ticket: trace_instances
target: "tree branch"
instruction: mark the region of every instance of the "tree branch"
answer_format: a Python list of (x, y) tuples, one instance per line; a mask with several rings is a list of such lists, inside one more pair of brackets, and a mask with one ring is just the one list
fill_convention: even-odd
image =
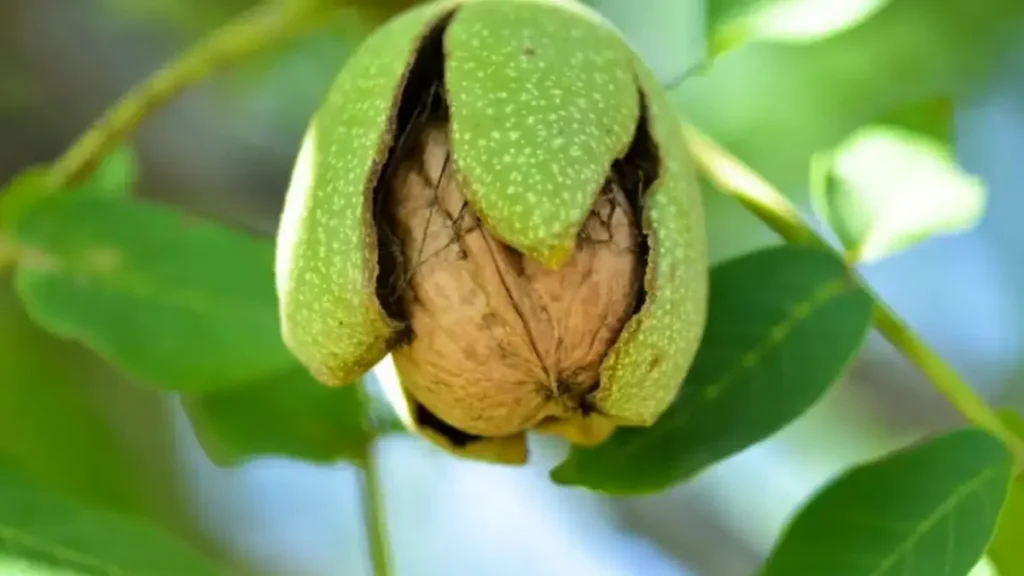
[[(701, 173), (725, 193), (735, 198), (789, 243), (835, 249), (810, 227), (798, 210), (784, 195), (757, 173), (693, 126), (685, 123), (682, 129), (692, 157)], [(969, 421), (1001, 439), (1013, 454), (1019, 470), (1024, 464), (1024, 444), (1000, 419), (996, 413), (959, 374), (866, 285), (861, 277), (856, 278), (874, 299), (874, 324), (881, 334), (932, 382), (933, 386)]]
[(262, 51), (303, 33), (324, 22), (334, 8), (327, 2), (279, 2), (267, 0), (218, 29), (183, 53), (180, 57), (133, 88), (98, 120), (52, 165), (51, 174), (54, 183), (60, 187), (76, 184), (88, 176), (105, 155), (132, 132), (148, 116), (186, 89), (218, 71), (245, 60)]

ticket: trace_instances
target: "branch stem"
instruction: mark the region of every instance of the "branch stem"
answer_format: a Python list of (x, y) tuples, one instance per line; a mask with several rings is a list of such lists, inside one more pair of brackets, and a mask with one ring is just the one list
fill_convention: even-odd
[[(736, 199), (785, 240), (793, 244), (815, 246), (835, 250), (827, 241), (814, 231), (794, 205), (778, 190), (759, 174), (691, 125), (683, 124), (683, 133), (692, 157), (700, 172), (722, 191)], [(858, 281), (874, 297), (874, 326), (896, 349), (931, 381), (933, 385), (967, 420), (1002, 440), (1014, 456), (1018, 470), (1024, 465), (1024, 443), (1003, 423), (990, 405), (935, 351), (930, 347), (883, 301), (858, 277)]]
[(78, 183), (89, 175), (104, 156), (138, 127), (144, 119), (189, 87), (217, 72), (311, 29), (327, 19), (329, 2), (282, 2), (266, 0), (213, 32), (187, 50), (174, 61), (134, 87), (79, 137), (51, 167), (51, 178), (56, 185), (62, 187)]
[(388, 576), (392, 575), (389, 542), (383, 492), (374, 442), (369, 442), (361, 464), (360, 487), (364, 524), (374, 576)]

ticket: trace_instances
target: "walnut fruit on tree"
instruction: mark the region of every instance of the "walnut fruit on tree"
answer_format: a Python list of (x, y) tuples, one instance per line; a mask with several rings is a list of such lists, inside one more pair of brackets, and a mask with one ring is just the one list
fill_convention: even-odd
[(394, 403), (412, 429), (455, 453), (509, 463), (526, 461), (526, 431), (558, 434), (577, 444), (599, 444), (619, 426), (649, 426), (665, 411), (676, 395), (691, 364), (705, 325), (708, 274), (704, 222), (698, 187), (673, 109), (651, 73), (612, 27), (586, 7), (560, 0), (441, 0), (408, 9), (380, 27), (350, 57), (311, 122), (297, 158), (278, 233), (276, 272), (284, 341), (300, 361), (325, 385), (349, 385), (391, 352), (401, 381)]

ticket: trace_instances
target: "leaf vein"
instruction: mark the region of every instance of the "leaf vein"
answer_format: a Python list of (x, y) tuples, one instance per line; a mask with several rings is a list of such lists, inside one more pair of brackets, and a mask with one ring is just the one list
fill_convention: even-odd
[(39, 552), (66, 566), (72, 567), (76, 566), (93, 570), (98, 570), (106, 576), (143, 576), (142, 573), (130, 572), (107, 563), (86, 553), (41, 540), (27, 534), (9, 525), (0, 524), (0, 543), (4, 542)]
[[(846, 275), (823, 284), (791, 307), (784, 318), (772, 328), (765, 332), (766, 336), (751, 349), (745, 356), (752, 354), (756, 356), (757, 362), (752, 364), (742, 363), (707, 389), (719, 388), (718, 392), (711, 395), (703, 404), (713, 403), (715, 398), (721, 397), (722, 388), (726, 387), (733, 382), (746, 370), (754, 368), (773, 349), (779, 344), (803, 321), (809, 318), (833, 299), (856, 288)], [(656, 437), (669, 435), (687, 422), (687, 415), (695, 409), (696, 401), (686, 409), (682, 416), (671, 421), (657, 434), (645, 434), (637, 437), (643, 441), (622, 446), (618, 451), (617, 456), (626, 459), (641, 449)]]
[(939, 506), (928, 516), (918, 524), (910, 536), (890, 554), (883, 559), (876, 570), (872, 572), (870, 576), (879, 576), (912, 551), (917, 542), (939, 521), (955, 510), (955, 506), (972, 493), (979, 489), (979, 485), (988, 480), (996, 473), (1001, 470), (1002, 466), (990, 466), (957, 488), (949, 498)]

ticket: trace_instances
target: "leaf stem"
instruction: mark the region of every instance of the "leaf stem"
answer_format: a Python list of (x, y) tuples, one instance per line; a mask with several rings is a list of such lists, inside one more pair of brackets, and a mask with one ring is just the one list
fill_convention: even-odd
[[(721, 190), (739, 201), (785, 240), (791, 243), (835, 249), (808, 224), (799, 211), (784, 195), (757, 173), (693, 126), (683, 123), (683, 133), (692, 157), (699, 170)], [(935, 351), (931, 348), (876, 294), (869, 287), (863, 286), (874, 298), (874, 326), (901, 354), (930, 379), (933, 385), (966, 419), (1002, 440), (1014, 455), (1018, 471), (1024, 464), (1024, 443), (1004, 425), (995, 412), (955, 370)], [(863, 279), (857, 279), (864, 286)]]
[(369, 545), (370, 556), (374, 576), (388, 576), (392, 574), (390, 558), (389, 540), (386, 519), (386, 514), (379, 470), (379, 464), (376, 457), (375, 442), (370, 441), (367, 446), (362, 462), (360, 478), (360, 490), (365, 530)]
[(89, 175), (103, 157), (138, 126), (146, 117), (187, 88), (215, 72), (244, 60), (285, 40), (306, 32), (327, 19), (331, 3), (315, 1), (289, 2), (267, 0), (212, 32), (170, 63), (132, 89), (115, 104), (82, 135), (52, 165), (51, 176), (55, 184), (61, 187), (78, 183)]
[[(930, 379), (935, 387), (952, 402), (965, 418), (1004, 439), (1017, 439), (1016, 435), (1006, 426), (991, 407), (969, 387), (948, 363), (931, 348), (890, 308), (876, 296), (875, 301), (875, 326), (884, 337), (898, 349), (925, 375)], [(1017, 457), (1021, 457), (1019, 440), (1011, 443)]]

